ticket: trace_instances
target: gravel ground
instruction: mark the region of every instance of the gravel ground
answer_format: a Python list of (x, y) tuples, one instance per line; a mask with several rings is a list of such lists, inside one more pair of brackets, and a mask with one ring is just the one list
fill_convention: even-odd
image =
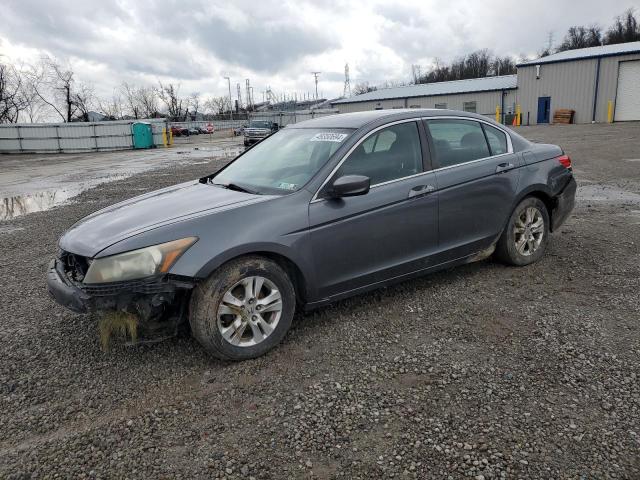
[(137, 347), (119, 346), (105, 354), (99, 348), (95, 318), (75, 315), (54, 304), (46, 294), (45, 271), (59, 235), (79, 217), (113, 202), (208, 172), (225, 160), (159, 170), (96, 187), (79, 196), (77, 202), (0, 224), (0, 288), (2, 292), (0, 334), (0, 478), (392, 478), (640, 478), (640, 244), (640, 124), (521, 128), (530, 139), (561, 144), (573, 158), (580, 186), (578, 204), (572, 217), (553, 237), (548, 254), (538, 265), (512, 269), (486, 260), (361, 296), (297, 318), (283, 345), (260, 359), (233, 364), (211, 360), (189, 336)]

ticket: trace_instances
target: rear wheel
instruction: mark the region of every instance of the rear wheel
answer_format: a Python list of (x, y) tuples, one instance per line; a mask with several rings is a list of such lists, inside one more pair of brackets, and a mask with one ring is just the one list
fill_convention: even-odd
[(286, 272), (276, 263), (263, 257), (251, 256), (235, 260), (222, 267), (193, 292), (189, 318), (193, 335), (209, 353), (219, 358), (229, 360), (240, 360), (258, 357), (274, 347), (283, 339), (291, 324), (295, 308), (295, 294), (293, 286)]
[(518, 266), (523, 266), (536, 262), (544, 255), (549, 239), (549, 216), (546, 206), (540, 199), (533, 197), (527, 197), (519, 203), (512, 213), (507, 225), (498, 242), (496, 249), (496, 256), (505, 263)]

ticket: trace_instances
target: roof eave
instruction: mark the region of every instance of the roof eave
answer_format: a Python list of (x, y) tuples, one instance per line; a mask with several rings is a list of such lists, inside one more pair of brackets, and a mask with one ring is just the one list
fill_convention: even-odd
[(629, 55), (640, 54), (640, 49), (636, 50), (621, 52), (614, 52), (606, 54), (595, 55), (579, 57), (564, 59), (553, 60), (549, 60), (545, 61), (543, 57), (540, 61), (536, 61), (525, 63), (517, 64), (516, 66), (517, 68), (524, 67), (530, 67), (543, 64), (547, 64), (562, 63), (574, 61), (589, 60), (608, 57)]
[(371, 102), (387, 100), (404, 99), (414, 98), (443, 96), (463, 94), (483, 93), (490, 92), (509, 90), (516, 90), (518, 86), (509, 87), (488, 89), (456, 92), (443, 93), (420, 95), (406, 95), (375, 99), (370, 99), (347, 101), (340, 101), (331, 103), (331, 105), (334, 105), (354, 103)]

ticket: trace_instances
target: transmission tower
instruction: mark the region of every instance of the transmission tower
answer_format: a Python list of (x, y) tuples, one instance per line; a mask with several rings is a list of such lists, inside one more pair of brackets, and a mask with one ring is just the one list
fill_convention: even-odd
[(351, 95), (350, 79), (349, 72), (349, 67), (348, 63), (346, 64), (345, 65), (345, 79), (344, 86), (343, 97), (350, 97)]
[(315, 99), (318, 100), (318, 76), (323, 72), (316, 71), (318, 72), (310, 72), (314, 75), (315, 83)]
[(238, 110), (241, 109), (242, 104), (241, 97), (241, 90), (240, 83), (237, 83), (237, 96)]

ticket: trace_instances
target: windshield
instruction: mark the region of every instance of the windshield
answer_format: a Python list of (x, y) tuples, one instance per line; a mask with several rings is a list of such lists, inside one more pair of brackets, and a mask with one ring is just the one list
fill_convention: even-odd
[(254, 122), (250, 122), (250, 128), (266, 128), (266, 129), (270, 128), (270, 126), (269, 122), (263, 121), (252, 121)]
[(248, 150), (209, 181), (215, 184), (240, 186), (248, 191), (265, 194), (283, 194), (297, 191), (311, 179), (353, 131), (349, 129), (303, 129), (287, 128), (272, 135)]

